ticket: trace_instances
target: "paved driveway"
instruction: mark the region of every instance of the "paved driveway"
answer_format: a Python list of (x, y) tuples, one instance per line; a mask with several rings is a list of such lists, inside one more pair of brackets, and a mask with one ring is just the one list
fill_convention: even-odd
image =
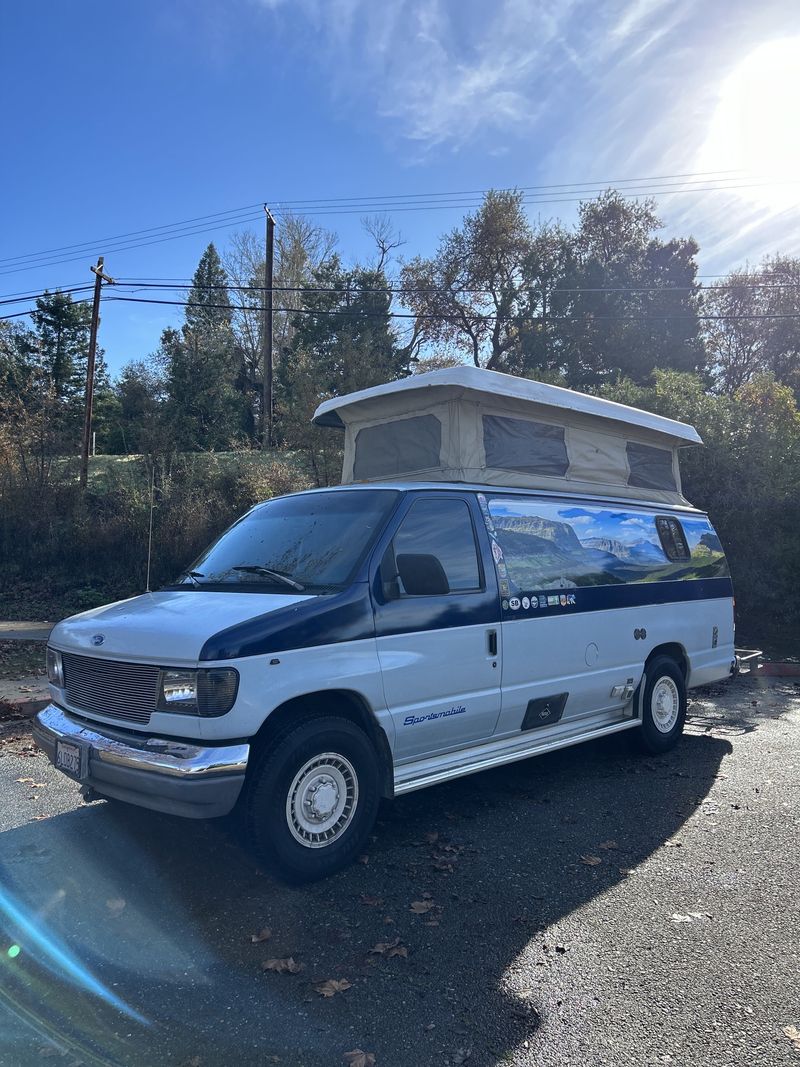
[[(575, 1067), (670, 1064), (674, 1067), (798, 1065), (800, 1056), (785, 1028), (800, 1027), (800, 878), (797, 865), (800, 800), (800, 687), (741, 679), (694, 700), (687, 735), (674, 753), (656, 759), (631, 756), (624, 735), (462, 780), (386, 804), (365, 861), (323, 883), (299, 890), (282, 887), (260, 873), (238, 841), (231, 822), (191, 823), (102, 802), (85, 806), (20, 733), (0, 739), (0, 1064), (59, 1064), (298, 1065), (330, 1067), (353, 1049), (374, 1053), (379, 1067), (458, 1064)], [(291, 958), (303, 968), (295, 974), (261, 970), (265, 961)], [(250, 941), (266, 927), (269, 939)]]

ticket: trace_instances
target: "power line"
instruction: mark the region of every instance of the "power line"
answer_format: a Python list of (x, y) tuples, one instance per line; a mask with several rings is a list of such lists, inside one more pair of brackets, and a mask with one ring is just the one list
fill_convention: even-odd
[[(523, 203), (527, 206), (580, 202), (612, 185), (649, 183), (650, 188), (640, 190), (622, 189), (623, 193), (632, 199), (660, 195), (672, 195), (689, 192), (733, 191), (779, 184), (796, 183), (797, 179), (771, 180), (741, 185), (719, 184), (736, 180), (732, 177), (707, 177), (714, 174), (741, 174), (740, 170), (728, 172), (700, 172), (646, 179), (618, 179), (613, 182), (563, 183), (557, 186), (533, 186), (499, 189), (495, 192), (525, 192)], [(64, 246), (44, 252), (27, 254), (0, 260), (6, 267), (0, 275), (16, 273), (36, 268), (78, 261), (79, 256), (56, 259), (44, 259), (61, 251), (82, 249), (87, 253), (102, 244), (108, 245), (118, 241), (125, 242), (106, 249), (106, 254), (123, 251), (210, 232), (257, 220), (261, 216), (251, 214), (255, 206), (249, 205), (180, 222), (136, 231), (99, 241)], [(358, 197), (279, 202), (291, 206), (306, 205), (302, 213), (319, 216), (330, 214), (360, 214), (367, 210), (406, 211), (464, 209), (480, 207), (480, 201), (454, 200), (454, 197), (483, 196), (488, 190), (460, 193), (395, 194), (379, 197)], [(582, 193), (577, 197), (543, 197), (543, 193), (552, 189)], [(664, 184), (680, 177), (702, 179), (698, 182), (680, 181), (680, 188), (672, 188)], [(196, 227), (194, 222), (227, 217), (224, 221), (211, 226)], [(161, 235), (144, 241), (129, 239), (150, 234)]]

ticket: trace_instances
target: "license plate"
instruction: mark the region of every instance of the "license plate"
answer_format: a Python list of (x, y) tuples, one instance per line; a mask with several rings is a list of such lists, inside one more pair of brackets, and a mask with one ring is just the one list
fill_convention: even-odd
[(76, 780), (80, 780), (86, 777), (86, 761), (84, 757), (85, 750), (81, 746), (61, 741), (56, 741), (55, 767)]

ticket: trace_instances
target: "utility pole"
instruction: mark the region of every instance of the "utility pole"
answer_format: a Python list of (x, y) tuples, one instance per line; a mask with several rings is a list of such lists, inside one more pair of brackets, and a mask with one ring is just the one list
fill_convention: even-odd
[(266, 220), (265, 245), (265, 269), (262, 338), (262, 379), (263, 383), (262, 406), (262, 449), (271, 448), (274, 442), (273, 433), (273, 278), (274, 256), (274, 235), (275, 221), (267, 205), (263, 204)]
[(86, 489), (88, 477), (88, 463), (91, 435), (95, 364), (101, 290), (103, 281), (113, 285), (115, 281), (103, 272), (104, 257), (100, 256), (96, 266), (91, 266), (90, 270), (95, 274), (95, 280), (89, 344), (85, 398), (84, 425), (82, 443), (80, 471), (80, 487), (82, 491)]

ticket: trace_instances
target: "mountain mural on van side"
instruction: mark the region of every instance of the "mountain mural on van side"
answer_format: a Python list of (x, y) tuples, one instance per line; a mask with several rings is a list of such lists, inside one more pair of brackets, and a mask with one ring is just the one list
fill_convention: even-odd
[(606, 508), (563, 507), (542, 502), (514, 500), (490, 505), (497, 536), (503, 550), (509, 578), (515, 591), (570, 588), (601, 585), (695, 579), (728, 575), (727, 566), (719, 539), (706, 519), (694, 516), (683, 518), (684, 531), (691, 551), (690, 560), (671, 562), (662, 548), (653, 515), (631, 512), (612, 511)]

